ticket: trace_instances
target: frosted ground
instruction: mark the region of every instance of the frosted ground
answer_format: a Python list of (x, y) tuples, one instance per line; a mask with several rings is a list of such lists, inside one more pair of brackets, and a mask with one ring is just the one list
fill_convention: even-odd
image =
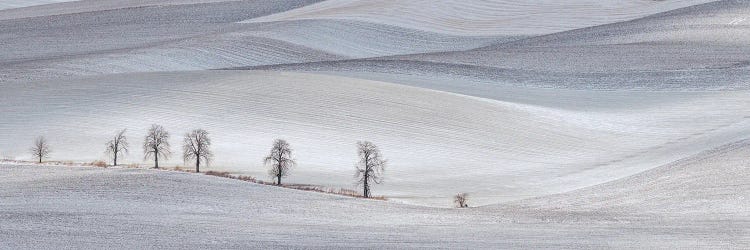
[[(279, 189), (205, 176), (156, 171), (3, 165), (0, 240), (11, 248), (39, 246), (104, 247), (115, 244), (125, 247), (263, 247), (514, 247), (567, 248), (638, 247), (745, 248), (749, 242), (747, 204), (747, 141), (750, 124), (750, 45), (750, 3), (743, 1), (566, 1), (536, 1), (519, 5), (511, 1), (231, 1), (207, 0), (133, 1), (72, 1), (0, 10), (0, 158), (29, 160), (28, 148), (35, 136), (46, 135), (53, 147), (52, 159), (88, 162), (105, 158), (103, 145), (113, 132), (126, 127), (132, 144), (138, 145), (150, 123), (163, 124), (173, 135), (173, 150), (178, 152), (181, 134), (198, 127), (211, 132), (216, 158), (210, 169), (266, 177), (261, 161), (274, 138), (285, 138), (294, 146), (299, 165), (287, 181), (353, 189), (354, 142), (371, 139), (390, 161), (385, 184), (374, 187), (375, 194), (391, 198), (383, 203)], [(470, 192), (474, 208), (467, 210), (448, 209), (456, 192)], [(124, 162), (145, 164), (137, 147)], [(353, 229), (370, 227), (376, 236), (366, 238)], [(184, 164), (174, 156), (166, 165)], [(361, 219), (365, 210), (378, 216)], [(195, 185), (203, 195), (190, 194)]]
[[(191, 71), (92, 77), (67, 81), (55, 80), (7, 87), (14, 94), (1, 96), (8, 102), (23, 104), (14, 106), (15, 112), (6, 115), (6, 129), (44, 131), (56, 149), (54, 156), (69, 155), (68, 159), (87, 162), (104, 158), (101, 142), (118, 128), (127, 128), (137, 143), (150, 124), (157, 121), (175, 134), (171, 144), (180, 145), (180, 135), (198, 126), (212, 132), (216, 158), (213, 169), (236, 171), (266, 178), (262, 160), (274, 138), (287, 138), (295, 148), (299, 165), (288, 181), (352, 188), (353, 165), (356, 161), (354, 142), (365, 139), (377, 142), (391, 162), (386, 184), (377, 188), (377, 193), (419, 204), (450, 206), (450, 196), (461, 190), (475, 194), (475, 204), (485, 204), (575, 189), (630, 175), (742, 137), (750, 126), (750, 93), (743, 91), (709, 92), (602, 92), (559, 90), (551, 92), (532, 89), (515, 89), (525, 95), (537, 97), (534, 104), (490, 100), (382, 82), (342, 77), (289, 72)], [(10, 142), (6, 145), (25, 145), (37, 135), (30, 134)], [(129, 162), (141, 162), (141, 154), (135, 153), (126, 158)], [(87, 105), (76, 107), (84, 97)], [(14, 152), (25, 154), (25, 146)], [(172, 160), (172, 164), (181, 164), (181, 160)]]
[(570, 193), (508, 204), (466, 209), (431, 208), (380, 201), (372, 201), (265, 186), (210, 176), (153, 170), (11, 165), (0, 164), (4, 170), (0, 174), (1, 217), (0, 238), (4, 248), (173, 248), (260, 248), (273, 247), (296, 248), (547, 248), (661, 248), (740, 249), (750, 244), (750, 223), (747, 209), (750, 186), (747, 168), (750, 146), (747, 141), (740, 141), (618, 181)]
[(41, 5), (55, 3), (66, 2), (71, 1), (73, 0), (13, 0), (9, 1), (4, 1), (0, 3), (0, 10), (17, 8), (33, 6), (37, 5)]

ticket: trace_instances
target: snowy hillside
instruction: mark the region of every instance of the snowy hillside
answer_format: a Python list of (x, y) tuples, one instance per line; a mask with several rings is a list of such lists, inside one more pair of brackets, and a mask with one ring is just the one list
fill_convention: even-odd
[[(0, 248), (296, 248), (709, 248), (749, 248), (748, 191), (750, 112), (750, 1), (720, 0), (427, 1), (417, 0), (129, 0), (23, 1), (0, 1)], [(363, 191), (354, 182), (357, 140), (375, 142), (387, 162), (383, 184), (371, 187), (374, 195), (388, 197), (384, 202), (290, 190), (204, 175), (152, 170), (141, 145), (151, 124), (160, 124), (169, 132), (172, 156), (159, 158), (161, 167), (192, 166), (182, 158), (183, 135), (195, 129), (205, 129), (212, 140), (213, 162), (200, 170), (224, 171), (271, 180), (263, 160), (276, 138), (290, 142), (296, 164), (284, 182)], [(141, 168), (88, 168), (18, 163), (35, 159), (30, 149), (36, 137), (45, 136), (52, 149), (46, 160), (86, 163), (106, 159), (105, 142), (123, 128), (132, 148), (118, 163)], [(453, 196), (462, 191), (470, 194), (470, 209), (453, 209)]]
[(78, 0), (5, 0), (1, 2), (0, 3), (0, 10), (17, 8), (48, 4), (65, 2), (76, 1)]
[(443, 0), (435, 1), (416, 0), (412, 1), (380, 0), (329, 0), (323, 2), (290, 11), (248, 20), (245, 22), (261, 22), (315, 19), (334, 19), (355, 20), (393, 25), (436, 32), (463, 35), (538, 35), (628, 20), (674, 9), (701, 3), (710, 2), (710, 0), (688, 0), (654, 1), (650, 0), (620, 1), (616, 0), (530, 1), (524, 2), (504, 0), (478, 1), (480, 0), (454, 1)]
[(251, 1), (180, 0), (164, 2), (145, 1), (99, 2), (88, 4), (81, 2), (44, 6), (14, 11), (0, 12), (0, 32), (6, 34), (0, 55), (4, 65), (0, 70), (0, 82), (50, 79), (73, 75), (89, 75), (136, 72), (192, 70), (347, 59), (377, 56), (474, 49), (515, 38), (504, 36), (454, 36), (379, 24), (344, 21), (315, 21), (248, 24), (237, 24), (242, 20), (290, 10), (317, 2), (313, 0)]
[[(52, 156), (82, 161), (104, 159), (103, 144), (114, 131), (126, 127), (137, 146), (149, 125), (156, 123), (163, 125), (174, 135), (172, 145), (180, 145), (180, 135), (196, 128), (203, 128), (212, 133), (216, 155), (215, 168), (243, 172), (262, 177), (266, 175), (261, 160), (275, 138), (285, 138), (293, 144), (300, 165), (290, 179), (295, 182), (351, 187), (352, 164), (357, 161), (353, 145), (358, 139), (378, 142), (391, 163), (386, 185), (375, 192), (421, 204), (450, 206), (450, 196), (459, 191), (476, 193), (480, 205), (575, 189), (630, 175), (733, 140), (750, 128), (750, 92), (612, 92), (517, 89), (515, 94), (534, 97), (536, 103), (497, 101), (355, 78), (310, 74), (249, 71), (196, 71), (100, 76), (63, 81), (59, 80), (10, 86), (0, 96), (15, 111), (4, 116), (7, 131), (27, 130), (32, 132), (0, 138), (3, 152), (25, 156), (26, 147), (15, 147), (28, 143), (41, 133), (49, 138), (56, 149)], [(137, 151), (126, 158), (130, 162), (142, 162), (142, 156)], [(182, 164), (182, 159), (174, 158), (168, 164)]]
[[(365, 139), (379, 142), (391, 160), (393, 173), (382, 192), (401, 201), (447, 207), (450, 195), (460, 191), (476, 193), (480, 205), (572, 190), (628, 176), (737, 139), (749, 125), (747, 70), (742, 64), (748, 48), (724, 39), (685, 44), (661, 41), (665, 30), (697, 34), (707, 31), (738, 37), (745, 33), (743, 24), (714, 27), (748, 9), (747, 3), (732, 1), (708, 3), (630, 21), (536, 37), (486, 36), (453, 36), (370, 22), (333, 19), (239, 23), (257, 17), (272, 17), (274, 13), (288, 14), (343, 2), (287, 1), (283, 4), (247, 2), (169, 2), (158, 8), (124, 8), (129, 5), (150, 6), (150, 2), (120, 2), (122, 8), (104, 7), (99, 11), (0, 21), (0, 28), (15, 35), (3, 45), (3, 103), (6, 108), (0, 152), (7, 157), (28, 158), (24, 145), (40, 134), (48, 136), (56, 148), (53, 156), (86, 162), (103, 158), (101, 145), (112, 132), (127, 127), (136, 141), (153, 122), (164, 125), (177, 135), (173, 144), (179, 146), (179, 135), (197, 127), (211, 131), (217, 148), (215, 168), (265, 176), (260, 160), (270, 141), (277, 137), (289, 139), (298, 151), (300, 168), (291, 181), (350, 187), (354, 142)], [(272, 71), (200, 71), (206, 69), (256, 65)], [(657, 8), (677, 7), (685, 1), (641, 3)], [(317, 74), (275, 73), (279, 70), (311, 71)], [(128, 162), (142, 162), (139, 152), (126, 157)], [(335, 13), (357, 13), (356, 9), (344, 8)], [(648, 14), (650, 8), (638, 8), (640, 15)], [(365, 96), (372, 100), (364, 105), (358, 100)], [(172, 158), (169, 164), (181, 164), (181, 160)], [(741, 91), (711, 91), (719, 89), (735, 89)], [(438, 109), (433, 100), (442, 100)], [(468, 9), (479, 7), (465, 3)], [(416, 9), (417, 1), (408, 4)]]
[[(647, 214), (633, 213), (630, 218), (612, 221), (607, 213), (586, 213), (586, 209), (562, 216), (553, 206), (538, 207), (535, 214), (500, 212), (493, 208), (461, 209), (447, 209), (409, 206), (390, 202), (361, 200), (278, 188), (216, 177), (166, 171), (75, 167), (0, 165), (0, 197), (4, 198), (0, 206), (0, 239), (7, 248), (190, 248), (350, 248), (355, 247), (384, 248), (627, 248), (636, 246), (644, 248), (741, 248), (750, 242), (747, 232), (748, 221), (735, 216), (743, 214), (741, 206), (727, 206), (721, 219), (696, 219), (687, 214), (672, 214), (656, 210)], [(710, 189), (702, 192), (707, 195), (721, 194), (722, 190)], [(728, 196), (718, 196), (713, 202), (731, 201)], [(734, 179), (747, 184), (747, 174)], [(648, 193), (633, 187), (632, 193), (644, 194)], [(688, 175), (683, 178), (706, 178), (701, 175)], [(554, 202), (577, 201), (572, 197)], [(685, 192), (698, 191), (702, 189), (681, 189)], [(723, 181), (727, 175), (711, 179)], [(723, 223), (728, 217), (733, 223)], [(668, 176), (652, 175), (656, 178)]]
[(688, 216), (704, 218), (742, 219), (750, 216), (748, 209), (738, 209), (750, 206), (750, 200), (746, 199), (750, 193), (750, 160), (747, 156), (750, 152), (750, 143), (745, 140), (726, 145), (635, 175), (615, 181), (564, 194), (516, 202), (504, 207), (512, 207), (518, 211), (546, 210), (552, 207), (558, 211), (592, 211), (616, 213), (620, 216), (639, 214), (667, 214), (671, 216)]
[[(750, 46), (743, 42), (750, 39), (750, 24), (740, 20), (750, 11), (750, 1), (718, 1), (634, 20), (512, 41), (467, 51), (456, 51), (354, 60), (254, 67), (249, 67), (255, 69), (277, 69), (320, 72), (337, 72), (380, 80), (396, 82), (402, 81), (418, 84), (408, 78), (427, 78), (420, 82), (438, 82), (418, 85), (432, 88), (470, 94), (479, 93), (486, 95), (487, 90), (471, 90), (486, 85), (503, 85), (557, 88), (619, 90), (626, 89), (651, 90), (687, 90), (748, 89)], [(459, 87), (456, 91), (438, 83), (445, 78), (456, 78), (480, 84)]]

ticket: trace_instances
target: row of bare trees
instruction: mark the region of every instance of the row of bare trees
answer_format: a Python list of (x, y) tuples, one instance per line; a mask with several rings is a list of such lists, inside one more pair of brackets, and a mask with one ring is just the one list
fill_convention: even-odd
[[(362, 185), (363, 189), (363, 196), (367, 198), (371, 197), (371, 185), (376, 184), (381, 184), (383, 179), (385, 168), (387, 161), (382, 156), (378, 147), (372, 143), (367, 141), (361, 141), (357, 143), (359, 161), (356, 167), (356, 173), (355, 178), (358, 185)], [(288, 142), (282, 139), (278, 139), (274, 141), (270, 154), (264, 158), (264, 164), (270, 165), (269, 175), (275, 178), (277, 185), (281, 185), (282, 177), (288, 176), (292, 167), (296, 166), (296, 162), (292, 156), (292, 150)]]
[[(207, 164), (212, 160), (213, 155), (210, 149), (211, 142), (207, 132), (201, 129), (197, 129), (185, 134), (183, 146), (183, 157), (184, 161), (195, 161), (196, 172), (199, 172), (200, 168), (202, 162)], [(166, 160), (171, 156), (169, 140), (170, 136), (168, 132), (160, 125), (152, 125), (145, 137), (143, 145), (144, 156), (144, 160), (154, 159), (154, 168), (159, 168), (159, 159)], [(126, 135), (126, 130), (121, 130), (115, 134), (111, 140), (106, 143), (106, 154), (113, 159), (113, 166), (118, 166), (118, 158), (122, 157), (128, 153), (130, 148)], [(34, 145), (31, 149), (31, 153), (40, 163), (51, 154), (50, 146), (45, 137), (39, 137), (35, 140)]]
[[(371, 198), (371, 186), (375, 184), (381, 184), (387, 162), (382, 156), (378, 147), (367, 141), (361, 141), (356, 144), (359, 161), (356, 165), (355, 179), (357, 184), (363, 186), (363, 197)], [(269, 167), (268, 175), (275, 179), (277, 185), (282, 185), (282, 177), (287, 177), (296, 164), (290, 144), (286, 140), (278, 139), (273, 142), (272, 147), (268, 155), (263, 159), (263, 163)], [(195, 171), (200, 172), (201, 163), (208, 165), (213, 159), (213, 154), (210, 149), (211, 143), (208, 132), (202, 129), (196, 129), (184, 135), (183, 146), (183, 161), (188, 162), (193, 161), (195, 165)], [(162, 126), (154, 124), (147, 132), (143, 144), (144, 160), (154, 159), (154, 168), (159, 168), (159, 159), (166, 160), (172, 155), (169, 142), (170, 134)], [(113, 159), (113, 165), (117, 166), (118, 158), (122, 157), (128, 153), (130, 145), (125, 134), (127, 130), (121, 130), (114, 135), (111, 140), (106, 143), (106, 154)], [(51, 152), (49, 145), (44, 137), (38, 137), (31, 151), (40, 164)]]
[[(202, 161), (206, 166), (213, 160), (213, 154), (210, 149), (211, 143), (208, 132), (202, 129), (196, 129), (184, 135), (183, 146), (183, 159), (185, 162), (194, 161), (196, 172), (200, 172), (200, 168)], [(154, 168), (159, 168), (159, 156), (166, 161), (171, 155), (169, 140), (170, 135), (162, 126), (154, 124), (148, 131), (143, 143), (144, 157), (144, 161), (153, 158), (154, 162)]]

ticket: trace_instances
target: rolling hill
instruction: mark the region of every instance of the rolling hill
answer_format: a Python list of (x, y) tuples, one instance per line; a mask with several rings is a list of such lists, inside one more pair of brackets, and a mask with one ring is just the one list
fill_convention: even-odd
[[(551, 4), (513, 5), (506, 1), (460, 3), (451, 13), (433, 12), (418, 0), (403, 6), (409, 17), (426, 25), (417, 27), (414, 21), (398, 21), (399, 15), (380, 13), (393, 7), (394, 2), (324, 1), (283, 1), (170, 1), (158, 5), (150, 1), (100, 2), (94, 6), (82, 1), (0, 11), (0, 29), (6, 37), (0, 57), (4, 123), (0, 131), (0, 151), (9, 158), (27, 158), (24, 145), (42, 133), (56, 144), (55, 156), (84, 162), (103, 158), (100, 142), (116, 129), (128, 128), (134, 139), (151, 123), (160, 123), (172, 130), (176, 146), (181, 134), (199, 126), (216, 136), (216, 168), (264, 176), (259, 158), (273, 138), (285, 137), (298, 149), (300, 166), (291, 181), (337, 186), (351, 186), (352, 145), (358, 140), (372, 140), (381, 145), (392, 162), (390, 179), (382, 192), (403, 202), (447, 206), (450, 195), (462, 191), (476, 193), (480, 205), (575, 190), (628, 176), (738, 139), (748, 127), (747, 47), (736, 42), (748, 26), (738, 19), (749, 6), (742, 1), (648, 1), (608, 6), (579, 1), (570, 12), (595, 14), (574, 22), (564, 16), (544, 16), (548, 23), (532, 29), (543, 34), (479, 25), (513, 13), (544, 13), (557, 8)], [(456, 18), (461, 15), (465, 33), (455, 31), (456, 23), (432, 22), (437, 17)], [(128, 157), (129, 162), (142, 162), (138, 152)], [(525, 25), (536, 19), (520, 18), (516, 25)], [(612, 17), (621, 22), (610, 23), (602, 17)], [(373, 15), (385, 17), (380, 21), (370, 20)], [(182, 164), (174, 158), (168, 164)]]
[[(750, 107), (750, 2), (737, 0), (532, 1), (258, 0), (83, 0), (79, 1), (11, 0), (0, 3), (0, 238), (1, 248), (452, 248), (647, 248), (745, 249), (750, 243), (748, 202)], [(180, 158), (182, 135), (198, 127), (209, 131), (214, 157), (208, 169), (269, 179), (263, 160), (274, 139), (285, 139), (291, 143), (297, 165), (285, 182), (360, 190), (353, 183), (357, 141), (368, 140), (378, 145), (387, 161), (384, 184), (372, 187), (375, 195), (388, 197), (387, 202), (299, 191), (198, 174), (147, 169), (141, 148), (146, 129), (156, 123), (169, 130), (172, 156), (159, 162), (162, 167), (191, 166)], [(105, 141), (124, 128), (132, 148), (119, 162), (141, 168), (99, 168), (18, 162), (31, 159), (29, 148), (36, 136), (45, 136), (52, 146), (50, 160), (81, 162), (106, 160)], [(451, 209), (453, 194), (469, 192), (471, 209)]]

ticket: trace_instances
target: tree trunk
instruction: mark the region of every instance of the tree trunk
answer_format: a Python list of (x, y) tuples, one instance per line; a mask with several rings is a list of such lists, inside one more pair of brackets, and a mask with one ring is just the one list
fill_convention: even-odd
[(364, 186), (365, 190), (365, 198), (370, 198), (370, 185), (367, 181), (367, 179), (370, 179), (370, 175), (368, 170), (366, 166), (365, 168), (365, 182), (363, 186)]
[(199, 170), (200, 164), (200, 156), (196, 155), (196, 173), (200, 173), (200, 168)]
[(277, 166), (278, 173), (277, 176), (277, 185), (280, 186), (281, 186), (281, 182), (282, 170), (281, 166)]
[(369, 189), (368, 178), (369, 176), (366, 174), (365, 173), (364, 187), (364, 196), (365, 198), (369, 198), (370, 194), (369, 195), (370, 191)]
[(281, 163), (283, 159), (283, 150), (279, 149), (279, 154), (277, 160), (276, 158), (277, 166), (277, 185), (280, 186), (281, 186), (281, 178), (283, 174), (282, 163)]
[(119, 144), (117, 137), (115, 137), (114, 141), (113, 160), (113, 166), (117, 166), (117, 158), (118, 154)]
[(42, 156), (40, 153), (39, 158), (39, 163), (42, 163)]
[(155, 167), (153, 168), (157, 169), (159, 168), (158, 163), (158, 150), (153, 151), (155, 152), (154, 155)]
[(369, 178), (369, 159), (366, 158), (370, 156), (367, 156), (366, 154), (364, 169), (365, 167), (364, 174), (364, 184), (363, 182), (364, 190), (364, 196), (365, 198), (369, 198), (370, 193), (368, 180)]

